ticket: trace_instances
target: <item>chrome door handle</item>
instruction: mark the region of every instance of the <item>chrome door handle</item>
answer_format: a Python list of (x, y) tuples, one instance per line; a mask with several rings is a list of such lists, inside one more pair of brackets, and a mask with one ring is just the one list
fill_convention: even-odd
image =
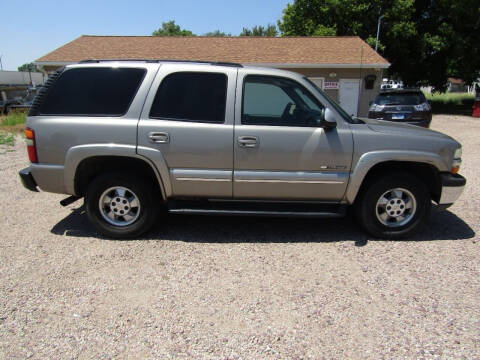
[(250, 148), (254, 148), (258, 146), (259, 142), (258, 137), (254, 136), (242, 136), (238, 138), (238, 142), (239, 146), (244, 147)]
[(158, 143), (162, 144), (171, 142), (170, 141), (170, 138), (168, 133), (164, 132), (149, 132), (148, 135), (149, 141), (153, 143)]

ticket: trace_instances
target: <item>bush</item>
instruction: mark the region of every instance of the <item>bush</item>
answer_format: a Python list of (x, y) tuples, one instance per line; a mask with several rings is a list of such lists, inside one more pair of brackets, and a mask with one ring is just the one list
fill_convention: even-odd
[(470, 115), (472, 114), (475, 97), (473, 94), (461, 93), (435, 93), (431, 94), (424, 94), (432, 107), (432, 112), (435, 114), (453, 114)]

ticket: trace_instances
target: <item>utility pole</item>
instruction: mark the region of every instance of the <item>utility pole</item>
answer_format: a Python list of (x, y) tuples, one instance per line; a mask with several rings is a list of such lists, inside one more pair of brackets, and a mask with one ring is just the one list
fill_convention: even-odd
[(4, 55), (0, 55), (0, 70), (3, 70), (2, 56)]
[(380, 28), (382, 19), (384, 16), (385, 15), (380, 15), (378, 19), (377, 31), (376, 40), (375, 50), (377, 53), (378, 49), (378, 44), (380, 32)]

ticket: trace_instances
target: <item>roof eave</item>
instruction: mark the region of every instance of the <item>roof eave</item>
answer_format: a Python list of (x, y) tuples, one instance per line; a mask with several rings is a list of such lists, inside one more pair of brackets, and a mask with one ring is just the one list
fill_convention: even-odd
[(391, 63), (350, 63), (346, 64), (334, 63), (242, 63), (242, 65), (255, 66), (265, 67), (282, 68), (361, 68), (380, 68), (385, 69), (389, 67)]
[(78, 63), (77, 61), (37, 61), (39, 60), (35, 61), (34, 60), (34, 64), (38, 66), (63, 66)]
[[(333, 63), (276, 63), (244, 62), (243, 65), (263, 67), (282, 68), (362, 68), (376, 68), (385, 69), (389, 67), (391, 63), (351, 63), (347, 64)], [(63, 66), (78, 63), (77, 61), (35, 61), (34, 64), (40, 66)]]

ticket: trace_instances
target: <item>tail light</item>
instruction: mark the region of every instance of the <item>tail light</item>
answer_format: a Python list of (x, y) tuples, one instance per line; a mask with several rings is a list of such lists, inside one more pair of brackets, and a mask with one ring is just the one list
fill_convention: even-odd
[(26, 127), (25, 133), (27, 146), (28, 156), (31, 163), (37, 163), (38, 161), (36, 149), (35, 138), (35, 133), (33, 129), (27, 128)]

